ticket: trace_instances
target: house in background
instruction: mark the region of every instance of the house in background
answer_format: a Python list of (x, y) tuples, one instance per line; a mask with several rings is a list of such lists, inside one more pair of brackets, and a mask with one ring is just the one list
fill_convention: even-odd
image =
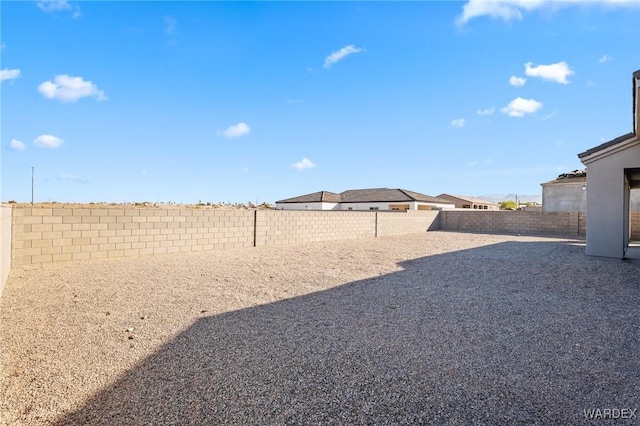
[(561, 211), (570, 212), (586, 212), (587, 204), (586, 170), (575, 170), (571, 172), (561, 174), (554, 180), (547, 182), (541, 184), (542, 188), (542, 212), (557, 212)]
[(282, 200), (276, 202), (276, 209), (289, 210), (365, 210), (396, 211), (419, 210), (448, 209), (455, 208), (452, 202), (412, 191), (401, 189), (379, 188), (368, 189), (348, 190), (339, 194), (327, 191), (321, 191)]
[(298, 196), (284, 200), (276, 201), (276, 209), (291, 210), (339, 210), (338, 206), (341, 198), (340, 194), (327, 191), (320, 191), (314, 193)]
[[(584, 169), (561, 174), (554, 180), (541, 184), (542, 188), (542, 212), (557, 212), (561, 211), (570, 212), (587, 212), (587, 171)], [(640, 211), (640, 190), (632, 190), (630, 196), (630, 211)]]
[(477, 198), (471, 197), (461, 196), (443, 193), (437, 196), (437, 198), (449, 201), (455, 204), (455, 208), (469, 209), (480, 210), (499, 210), (499, 204), (489, 201)]

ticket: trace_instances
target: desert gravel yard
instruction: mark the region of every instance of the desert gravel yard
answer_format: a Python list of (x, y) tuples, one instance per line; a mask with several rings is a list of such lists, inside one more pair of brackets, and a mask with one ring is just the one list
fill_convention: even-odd
[(549, 238), (432, 232), (422, 234), (288, 246), (58, 263), (13, 268), (0, 304), (0, 407), (2, 424), (107, 425), (230, 424), (608, 424), (609, 420), (585, 418), (585, 410), (619, 409), (616, 424), (640, 424), (640, 374), (640, 263), (585, 257), (584, 242)]

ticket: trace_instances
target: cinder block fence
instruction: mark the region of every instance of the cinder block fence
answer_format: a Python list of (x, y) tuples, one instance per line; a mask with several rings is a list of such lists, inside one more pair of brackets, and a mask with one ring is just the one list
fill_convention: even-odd
[(48, 262), (221, 249), (270, 245), (279, 245), (403, 234), (437, 229), (438, 211), (387, 212), (248, 210), (181, 209), (169, 208), (84, 208), (13, 207), (12, 260), (14, 266)]
[[(82, 259), (94, 259), (124, 256), (138, 256), (167, 253), (306, 243), (310, 242), (377, 237), (423, 232), (430, 230), (556, 236), (582, 239), (586, 233), (586, 214), (577, 212), (563, 213), (544, 213), (532, 211), (410, 211), (404, 212), (348, 211), (240, 210), (218, 210), (214, 209), (109, 207), (105, 206), (73, 207), (31, 207), (2, 205), (0, 209), (0, 246), (2, 250), (0, 274), (0, 296), (10, 270), (13, 266)], [(631, 240), (640, 240), (640, 212), (631, 212)]]
[(455, 210), (441, 212), (439, 225), (441, 230), (448, 230), (466, 232), (514, 234), (577, 237), (584, 237), (586, 233), (586, 214), (581, 212), (555, 212), (545, 213), (533, 211), (468, 211)]
[[(0, 293), (11, 267), (20, 265), (62, 261), (181, 252), (302, 243), (408, 234), (440, 229), (465, 232), (560, 236), (574, 238), (584, 237), (586, 232), (586, 214), (577, 212), (563, 213), (544, 213), (532, 211), (411, 211), (404, 212), (348, 211), (220, 210), (215, 209), (110, 207), (106, 206), (74, 207), (33, 207), (2, 205), (0, 209), (0, 234), (2, 253)], [(640, 212), (631, 212), (631, 239), (640, 240)]]

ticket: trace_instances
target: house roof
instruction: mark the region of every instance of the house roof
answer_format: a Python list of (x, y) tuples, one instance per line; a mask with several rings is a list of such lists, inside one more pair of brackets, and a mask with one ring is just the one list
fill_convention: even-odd
[(447, 201), (412, 191), (400, 189), (380, 188), (369, 189), (348, 190), (341, 193), (341, 202), (345, 203), (352, 202), (389, 202), (418, 201), (436, 203), (448, 203)]
[(411, 201), (451, 204), (448, 200), (441, 199), (412, 191), (401, 189), (380, 188), (348, 190), (338, 194), (326, 191), (322, 191), (282, 200), (275, 203), (298, 203), (319, 202), (323, 201), (328, 202), (356, 203), (361, 202), (413, 202)]
[(569, 172), (560, 174), (557, 178), (551, 181), (543, 183), (542, 185), (554, 184), (575, 183), (581, 183), (586, 182), (586, 168), (581, 170), (576, 170)]
[(445, 197), (449, 197), (458, 199), (462, 201), (468, 202), (474, 204), (476, 204), (498, 205), (497, 203), (490, 201), (474, 197), (462, 196), (451, 194), (444, 193), (437, 196), (438, 198)]
[(635, 133), (631, 131), (630, 133), (620, 136), (610, 141), (604, 143), (579, 154), (577, 156), (581, 159), (600, 151), (618, 144), (623, 142), (634, 137)]
[(335, 193), (327, 191), (320, 191), (313, 193), (307, 194), (291, 198), (278, 201), (275, 203), (300, 203), (323, 202), (332, 202), (336, 203), (340, 202), (340, 194)]

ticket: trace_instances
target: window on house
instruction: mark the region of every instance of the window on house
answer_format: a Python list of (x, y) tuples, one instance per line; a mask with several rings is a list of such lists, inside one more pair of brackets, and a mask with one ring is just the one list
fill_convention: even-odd
[(369, 210), (372, 211), (376, 211), (380, 209), (377, 207), (370, 207)]
[(348, 207), (349, 212), (350, 211), (353, 210), (353, 207)]

